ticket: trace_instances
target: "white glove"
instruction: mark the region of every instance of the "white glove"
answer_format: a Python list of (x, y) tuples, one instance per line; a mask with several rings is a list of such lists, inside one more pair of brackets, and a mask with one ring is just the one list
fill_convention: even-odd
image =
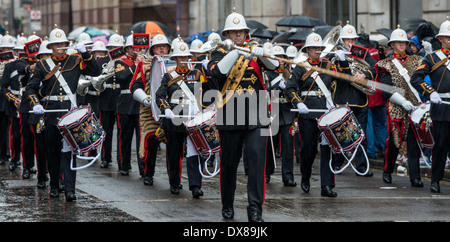
[(432, 52), (433, 50), (432, 45), (431, 43), (426, 41), (422, 41), (422, 45), (426, 53)]
[(344, 61), (346, 60), (345, 53), (343, 50), (338, 50), (336, 51), (335, 52), (335, 56), (338, 57), (340, 61)]
[(204, 69), (208, 70), (208, 65), (210, 61), (211, 60), (205, 59), (202, 61), (201, 60), (202, 65), (204, 68)]
[(33, 108), (33, 110), (34, 114), (35, 114), (39, 115), (44, 114), (45, 111), (42, 105), (38, 104), (39, 105), (35, 105)]
[(239, 55), (243, 55), (246, 59), (252, 59), (252, 54), (249, 53), (245, 51), (238, 50)]
[(430, 94), (430, 99), (431, 103), (435, 104), (439, 104), (442, 103), (442, 100), (438, 93), (435, 91)]
[(174, 117), (174, 114), (171, 109), (167, 108), (166, 110), (165, 108), (165, 118), (170, 119), (174, 119), (175, 115)]
[(414, 109), (414, 105), (409, 101), (406, 101), (401, 104), (401, 105), (405, 110), (410, 111)]
[(251, 55), (255, 57), (259, 57), (257, 58), (263, 57), (264, 53), (264, 49), (261, 47), (253, 47), (251, 51)]
[(301, 102), (297, 104), (298, 112), (301, 114), (307, 114), (309, 113), (309, 109), (307, 107), (304, 103)]
[(87, 51), (86, 47), (84, 43), (78, 43), (73, 46), (75, 50), (80, 51), (82, 53), (88, 52)]
[(285, 80), (281, 80), (279, 84), (280, 89), (283, 89), (283, 91), (286, 87)]
[(412, 103), (405, 98), (400, 94), (397, 92), (396, 92), (390, 97), (390, 101), (398, 105), (402, 106), (405, 110), (409, 111), (413, 109), (414, 107)]

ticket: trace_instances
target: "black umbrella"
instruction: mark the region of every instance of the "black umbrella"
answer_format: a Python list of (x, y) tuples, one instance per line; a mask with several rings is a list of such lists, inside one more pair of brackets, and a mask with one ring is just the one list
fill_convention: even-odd
[[(307, 29), (309, 30), (297, 30), (297, 32), (288, 39), (291, 41), (306, 41), (307, 36), (312, 33), (312, 29)], [(333, 29), (333, 26), (326, 25), (324, 26), (318, 26), (314, 27), (314, 31), (318, 34), (323, 38)]]
[(270, 40), (274, 39), (273, 38), (276, 34), (276, 32), (265, 29), (261, 29), (257, 28), (255, 29), (251, 29), (250, 34), (251, 37), (255, 37), (259, 38), (263, 40), (269, 39)]
[(312, 17), (301, 15), (303, 16), (292, 16), (286, 17), (280, 20), (276, 23), (276, 26), (293, 27), (313, 27), (326, 25), (328, 24), (323, 21)]
[(266, 29), (269, 28), (265, 25), (257, 21), (253, 20), (247, 20), (246, 23), (248, 27), (248, 28), (253, 29)]
[(375, 30), (378, 32), (389, 39), (390, 39), (391, 35), (393, 31), (394, 30), (386, 28), (383, 28)]

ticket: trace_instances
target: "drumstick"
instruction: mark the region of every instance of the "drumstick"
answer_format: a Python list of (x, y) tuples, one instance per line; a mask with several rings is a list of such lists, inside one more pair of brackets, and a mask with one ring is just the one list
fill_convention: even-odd
[[(309, 109), (309, 112), (313, 112), (324, 113), (328, 111), (327, 109)], [(289, 111), (294, 112), (298, 112), (298, 109), (292, 109)]]
[[(52, 110), (44, 110), (44, 113), (50, 113), (63, 112), (67, 112), (70, 110), (66, 109), (56, 109)], [(31, 110), (30, 112), (29, 110), (29, 113), (33, 113), (35, 112)]]
[(442, 101), (441, 104), (443, 104), (450, 105), (450, 102), (448, 101)]

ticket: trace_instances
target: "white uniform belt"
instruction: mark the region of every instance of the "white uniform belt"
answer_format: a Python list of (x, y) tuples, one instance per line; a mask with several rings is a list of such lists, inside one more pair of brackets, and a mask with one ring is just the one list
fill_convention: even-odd
[(109, 88), (116, 89), (120, 88), (120, 84), (105, 84), (105, 88)]
[(280, 98), (278, 98), (273, 101), (275, 103), (277, 103), (284, 104), (289, 102), (286, 98), (282, 97)]
[(131, 91), (128, 89), (123, 89), (125, 90), (121, 90), (120, 94), (131, 94)]
[(88, 91), (87, 94), (94, 96), (99, 96), (100, 94), (100, 92), (96, 91)]
[(57, 96), (47, 96), (40, 100), (43, 101), (48, 101), (46, 100), (53, 101), (70, 101), (69, 96), (65, 95), (61, 95)]
[(186, 104), (186, 100), (185, 99), (181, 99), (181, 102), (179, 98), (174, 98), (176, 99), (171, 99), (170, 102), (171, 104), (175, 104), (177, 105), (182, 104), (182, 105)]
[(301, 94), (301, 96), (324, 96), (324, 93), (320, 91), (302, 91)]
[(15, 95), (22, 95), (23, 92), (25, 92), (25, 88), (21, 88), (20, 90), (11, 90), (11, 93)]

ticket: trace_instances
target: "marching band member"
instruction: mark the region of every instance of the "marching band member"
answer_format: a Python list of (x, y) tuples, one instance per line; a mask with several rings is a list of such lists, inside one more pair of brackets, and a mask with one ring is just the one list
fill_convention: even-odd
[[(50, 32), (49, 39), (48, 48), (52, 50), (52, 57), (38, 61), (26, 89), (27, 94), (33, 108), (33, 112), (38, 115), (44, 114), (45, 110), (58, 109), (71, 109), (77, 106), (75, 93), (77, 89), (79, 77), (82, 73), (84, 75), (97, 76), (101, 74), (101, 70), (84, 45), (81, 43), (74, 45), (74, 49), (81, 52), (81, 56), (75, 55), (67, 55), (63, 48), (68, 46), (69, 42), (64, 31), (56, 27), (55, 29)], [(75, 191), (75, 187), (76, 171), (70, 169), (70, 161), (77, 158), (72, 153), (70, 146), (63, 138), (57, 126), (58, 118), (62, 117), (64, 113), (47, 113), (44, 115), (47, 131), (47, 141), (48, 163), (50, 174), (50, 197), (54, 198), (59, 196), (59, 188), (60, 168), (63, 175), (66, 201), (71, 201), (76, 200)], [(45, 97), (41, 100), (46, 103), (41, 104), (39, 98), (40, 94)]]
[(180, 111), (180, 115), (192, 115), (200, 111), (202, 103), (197, 101), (195, 97), (197, 93), (201, 92), (204, 86), (209, 85), (205, 76), (199, 69), (189, 69), (187, 61), (192, 56), (186, 43), (181, 40), (173, 46), (173, 53), (170, 58), (176, 61), (177, 65), (175, 70), (164, 74), (161, 84), (156, 93), (156, 102), (161, 111), (165, 116), (161, 125), (166, 135), (167, 142), (166, 147), (167, 167), (169, 175), (170, 191), (173, 194), (179, 194), (179, 191), (182, 187), (181, 182), (181, 161), (183, 157), (185, 141), (187, 144), (187, 152), (186, 157), (187, 167), (187, 171), (189, 182), (189, 188), (192, 192), (193, 197), (197, 198), (203, 195), (201, 188), (202, 177), (199, 170), (198, 161), (198, 155), (191, 141), (187, 137), (185, 126), (180, 122), (180, 118), (174, 116), (174, 110)]
[[(100, 93), (99, 102), (99, 107), (100, 113), (99, 118), (103, 128), (105, 132), (105, 137), (102, 148), (102, 161), (100, 165), (101, 168), (108, 168), (110, 163), (112, 163), (112, 146), (114, 126), (117, 121), (117, 117), (116, 113), (118, 96), (120, 95), (120, 86), (115, 75), (113, 75), (106, 79), (103, 84), (104, 90)], [(123, 40), (121, 36), (117, 32), (109, 37), (106, 48), (110, 51), (124, 46)], [(108, 55), (98, 59), (99, 66), (104, 66), (103, 71), (107, 74), (114, 74), (113, 67), (111, 70), (107, 70), (109, 64), (113, 65), (115, 61), (110, 59), (112, 58)], [(119, 163), (120, 159), (117, 157), (117, 162)], [(119, 153), (117, 156), (119, 157)]]
[[(151, 83), (148, 75), (151, 69), (151, 63), (152, 59), (148, 59), (143, 62), (136, 73), (130, 86), (131, 91), (135, 100), (141, 103), (140, 108), (140, 115), (139, 119), (140, 125), (140, 143), (139, 154), (144, 163), (144, 176), (143, 181), (144, 185), (153, 185), (153, 177), (155, 173), (155, 169), (158, 147), (160, 145), (160, 141), (165, 142), (164, 133), (161, 129), (158, 132), (159, 124), (154, 119), (152, 115), (150, 96), (149, 96)], [(154, 55), (169, 55), (169, 50), (167, 37), (161, 34), (158, 34), (152, 38), (152, 44), (151, 48)], [(159, 45), (163, 48), (154, 47)]]
[[(40, 124), (40, 120), (42, 117), (42, 115), (31, 114), (30, 119), (29, 119), (32, 126), (31, 128), (35, 136), (35, 143), (37, 170), (37, 189), (46, 189), (46, 183), (48, 180), (47, 174), (48, 172), (48, 160), (47, 162), (48, 157), (46, 143), (46, 129), (41, 129)], [(39, 52), (36, 56), (38, 60), (43, 60), (47, 58), (51, 58), (52, 54), (52, 50), (47, 48), (49, 42), (47, 35), (42, 42), (40, 48)], [(30, 108), (30, 100), (28, 99), (28, 105)], [(31, 73), (29, 73), (29, 78), (31, 77)]]
[[(320, 161), (321, 195), (328, 197), (336, 197), (337, 193), (332, 190), (335, 186), (334, 175), (329, 167), (330, 154), (331, 150), (323, 135), (322, 136), (316, 120), (324, 113), (310, 113), (309, 109), (329, 109), (334, 106), (334, 102), (331, 97), (331, 88), (335, 80), (333, 77), (308, 70), (300, 66), (296, 66), (287, 81), (285, 93), (292, 105), (298, 109), (299, 115), (299, 131), (302, 143), (300, 154), (300, 168), (302, 176), (301, 183), (301, 188), (305, 193), (309, 193), (310, 189), (310, 181), (312, 170), (312, 166), (317, 153), (318, 141), (320, 145), (321, 156)], [(314, 32), (307, 37), (305, 44), (300, 51), (307, 53), (308, 59), (302, 63), (308, 66), (315, 66), (327, 69), (333, 68), (337, 72), (336, 66), (332, 66), (328, 60), (320, 58), (320, 52), (325, 48), (321, 36)]]
[[(20, 94), (21, 84), (22, 84), (18, 73), (16, 69), (17, 58), (6, 63), (4, 69), (3, 75), (1, 81), (2, 98), (7, 98), (8, 102), (5, 110), (10, 124), (8, 133), (13, 138), (9, 140), (12, 141), (11, 146), (11, 160), (9, 166), (9, 170), (12, 171), (20, 164), (21, 147), (20, 120), (20, 114), (18, 110), (20, 103), (21, 99)], [(15, 46), (13, 37), (9, 35), (5, 35), (2, 39), (0, 47), (9, 51), (16, 47)], [(27, 170), (25, 176), (22, 176), (26, 179), (29, 178), (29, 171)]]
[[(368, 95), (355, 87), (346, 81), (338, 81), (334, 87), (333, 97), (336, 105), (344, 105), (348, 104), (353, 113), (364, 131), (366, 131), (368, 112)], [(349, 50), (356, 42), (359, 37), (356, 32), (356, 28), (348, 23), (341, 30), (340, 39), (343, 45)], [(354, 76), (356, 80), (361, 80), (368, 79), (373, 80), (376, 76), (376, 72), (374, 68), (376, 62), (370, 54), (366, 54), (365, 59), (369, 66), (363, 73), (356, 73)], [(367, 148), (367, 139), (364, 139), (361, 147), (358, 148), (357, 153), (355, 157), (356, 161), (356, 169), (360, 172), (365, 172), (367, 165), (364, 152)], [(339, 155), (336, 159), (336, 165), (340, 166), (345, 157)], [(369, 171), (363, 176), (368, 177), (373, 176), (373, 172)], [(357, 172), (356, 175), (360, 176)]]
[[(430, 113), (433, 125), (434, 146), (432, 152), (432, 170), (430, 191), (434, 193), (440, 193), (440, 187), (439, 183), (443, 178), (446, 160), (449, 149), (448, 144), (450, 143), (449, 139), (450, 135), (450, 106), (443, 103), (443, 99), (449, 101), (450, 85), (450, 71), (448, 58), (450, 54), (450, 21), (447, 16), (447, 20), (441, 24), (439, 32), (436, 36), (442, 44), (442, 49), (427, 54), (423, 60), (420, 66), (416, 69), (411, 78), (411, 83), (416, 90), (426, 98), (430, 100), (432, 104), (430, 109)], [(431, 85), (427, 84), (424, 79), (428, 74), (431, 79)]]
[[(278, 92), (279, 98), (273, 102), (278, 102), (279, 106), (279, 128), (278, 133), (279, 135), (273, 137), (280, 138), (281, 156), (282, 166), (281, 170), (282, 174), (282, 179), (284, 186), (294, 187), (297, 185), (294, 180), (293, 166), (294, 164), (294, 136), (299, 134), (295, 132), (291, 134), (291, 128), (296, 117), (295, 113), (290, 111), (292, 106), (286, 97), (285, 91), (286, 87), (286, 81), (290, 75), (289, 66), (283, 62), (281, 60), (279, 67), (275, 70), (265, 72), (267, 83), (268, 81), (270, 93)], [(272, 55), (283, 58), (287, 57), (284, 50), (281, 46), (276, 45), (272, 47)], [(273, 170), (274, 168), (273, 162), (267, 162), (266, 173), (266, 178), (267, 176), (268, 170)], [(274, 154), (268, 154), (267, 160), (271, 160)], [(271, 146), (267, 146), (267, 151), (271, 150)], [(278, 142), (274, 141), (274, 145)]]
[(134, 99), (129, 88), (130, 84), (135, 73), (136, 67), (138, 63), (144, 60), (143, 56), (138, 54), (140, 49), (133, 46), (133, 35), (131, 34), (127, 39), (124, 49), (127, 54), (126, 58), (115, 61), (115, 73), (117, 81), (120, 84), (121, 92), (118, 98), (117, 109), (117, 113), (119, 136), (118, 140), (119, 144), (118, 152), (119, 154), (119, 166), (120, 174), (127, 177), (131, 168), (131, 150), (133, 133), (135, 130), (136, 136), (136, 147), (138, 164), (140, 175), (143, 175), (143, 163), (139, 156), (139, 142), (140, 138), (139, 125), (139, 111), (140, 103), (135, 100)]
[(420, 177), (420, 168), (419, 163), (420, 151), (414, 133), (414, 127), (410, 126), (409, 115), (410, 111), (421, 102), (421, 100), (415, 89), (411, 89), (409, 84), (410, 76), (421, 63), (423, 58), (417, 55), (407, 55), (405, 51), (409, 42), (406, 32), (398, 27), (392, 34), (388, 43), (394, 51), (393, 56), (385, 59), (376, 64), (377, 76), (380, 82), (407, 90), (404, 96), (397, 92), (391, 95), (383, 92), (385, 97), (389, 95), (388, 114), (388, 118), (389, 136), (386, 142), (386, 146), (384, 164), (383, 181), (388, 184), (392, 183), (392, 179), (391, 174), (395, 168), (395, 164), (399, 149), (403, 149), (406, 144), (411, 187), (423, 187)]
[[(35, 164), (35, 154), (37, 154), (37, 150), (35, 150), (35, 135), (34, 133), (32, 115), (28, 112), (31, 110), (29, 100), (24, 92), (26, 86), (29, 81), (31, 74), (34, 69), (36, 65), (36, 55), (32, 55), (22, 59), (18, 60), (16, 65), (17, 75), (21, 78), (19, 88), (19, 92), (15, 92), (17, 98), (15, 102), (16, 105), (19, 101), (20, 119), (19, 131), (21, 135), (22, 142), (18, 141), (19, 145), (21, 142), (21, 148), (23, 156), (23, 179), (29, 179), (31, 170)], [(40, 38), (35, 35), (30, 35), (27, 40), (27, 44), (28, 43)], [(38, 162), (46, 163), (44, 156), (37, 156), (38, 159), (41, 159)]]
[[(234, 198), (236, 187), (237, 170), (244, 145), (248, 158), (248, 182), (247, 187), (248, 203), (247, 210), (248, 220), (262, 222), (262, 207), (265, 195), (265, 163), (267, 139), (270, 132), (266, 129), (270, 123), (264, 124), (262, 120), (268, 116), (268, 94), (264, 86), (262, 75), (262, 65), (271, 70), (279, 66), (279, 62), (262, 57), (264, 51), (262, 47), (254, 46), (250, 54), (240, 50), (226, 50), (222, 47), (216, 48), (211, 55), (211, 60), (208, 65), (213, 80), (218, 83), (218, 89), (221, 93), (217, 102), (218, 116), (217, 128), (220, 134), (221, 142), (221, 167), (220, 182), (222, 202), (222, 215), (224, 219), (234, 219)], [(245, 19), (241, 14), (234, 12), (226, 18), (225, 25), (222, 35), (229, 41), (230, 40), (237, 46), (244, 46), (249, 32)], [(253, 107), (250, 100), (262, 100)], [(246, 105), (240, 104), (244, 101)]]

